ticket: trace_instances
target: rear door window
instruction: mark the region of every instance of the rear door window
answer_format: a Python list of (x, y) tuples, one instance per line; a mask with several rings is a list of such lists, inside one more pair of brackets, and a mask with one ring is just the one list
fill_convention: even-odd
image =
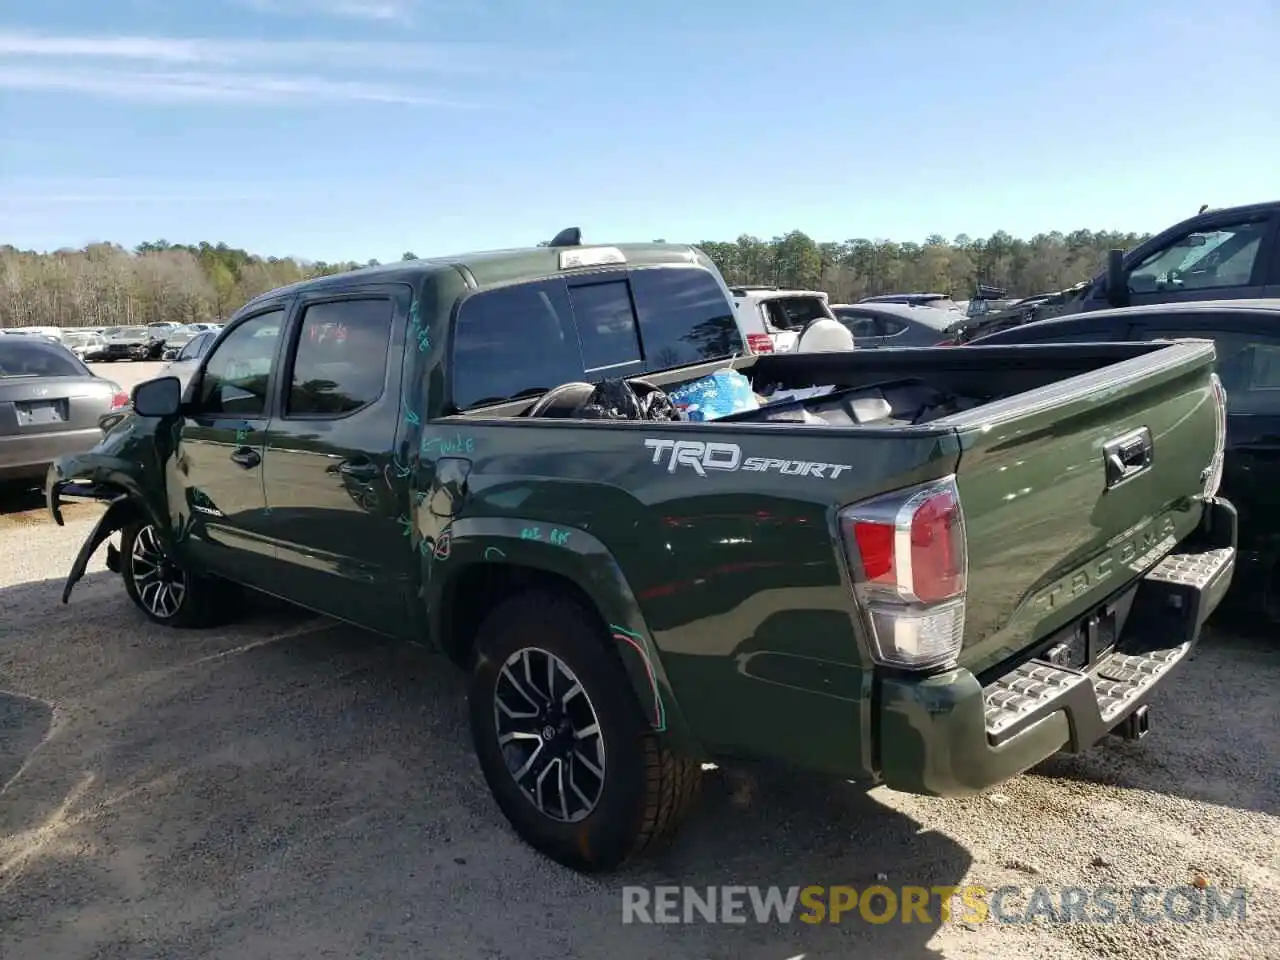
[(369, 297), (314, 303), (306, 305), (291, 367), (291, 377), (285, 404), (285, 417), (316, 416), (344, 416), (375, 402), (384, 393), (393, 310), (392, 300), (387, 297)]
[(850, 331), (855, 338), (864, 338), (880, 336), (884, 335), (884, 327), (881, 320), (877, 315), (854, 310), (837, 310), (837, 317)]

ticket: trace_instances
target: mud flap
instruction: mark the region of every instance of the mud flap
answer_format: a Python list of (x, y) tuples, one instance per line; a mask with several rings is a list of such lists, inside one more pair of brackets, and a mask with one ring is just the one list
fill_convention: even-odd
[[(65, 583), (61, 603), (66, 604), (75, 585), (83, 576), (89, 560), (103, 542), (115, 532), (123, 528), (137, 512), (137, 508), (126, 494), (114, 499), (100, 518), (78, 554)], [(119, 565), (118, 551), (113, 550), (109, 556), (109, 567), (111, 559), (115, 561), (114, 571)]]

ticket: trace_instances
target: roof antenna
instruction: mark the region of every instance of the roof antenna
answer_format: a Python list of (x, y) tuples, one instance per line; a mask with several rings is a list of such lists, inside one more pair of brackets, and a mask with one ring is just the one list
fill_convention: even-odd
[(582, 240), (581, 229), (577, 227), (570, 227), (559, 232), (551, 241), (549, 247), (555, 247), (578, 246), (582, 245)]
[(1209, 205), (1207, 204), (1203, 204), (1198, 211), (1197, 215), (1204, 213), (1208, 209)]

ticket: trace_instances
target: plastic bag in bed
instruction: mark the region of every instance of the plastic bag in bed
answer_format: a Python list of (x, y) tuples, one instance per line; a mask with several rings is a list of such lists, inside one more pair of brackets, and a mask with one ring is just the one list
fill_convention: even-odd
[(735, 370), (727, 369), (684, 385), (668, 392), (668, 396), (683, 419), (694, 421), (707, 421), (758, 408), (759, 402), (747, 377)]

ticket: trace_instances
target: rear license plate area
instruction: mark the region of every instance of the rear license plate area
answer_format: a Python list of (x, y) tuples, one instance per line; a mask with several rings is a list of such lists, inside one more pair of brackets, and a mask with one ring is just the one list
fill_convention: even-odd
[(14, 401), (14, 407), (18, 426), (33, 426), (52, 425), (66, 422), (69, 418), (68, 401), (64, 399), (58, 400), (24, 401)]
[(1056, 666), (1080, 670), (1086, 670), (1096, 664), (1098, 660), (1115, 646), (1117, 635), (1117, 623), (1116, 608), (1112, 606), (1095, 611), (1078, 622), (1072, 634), (1057, 642), (1039, 658)]

